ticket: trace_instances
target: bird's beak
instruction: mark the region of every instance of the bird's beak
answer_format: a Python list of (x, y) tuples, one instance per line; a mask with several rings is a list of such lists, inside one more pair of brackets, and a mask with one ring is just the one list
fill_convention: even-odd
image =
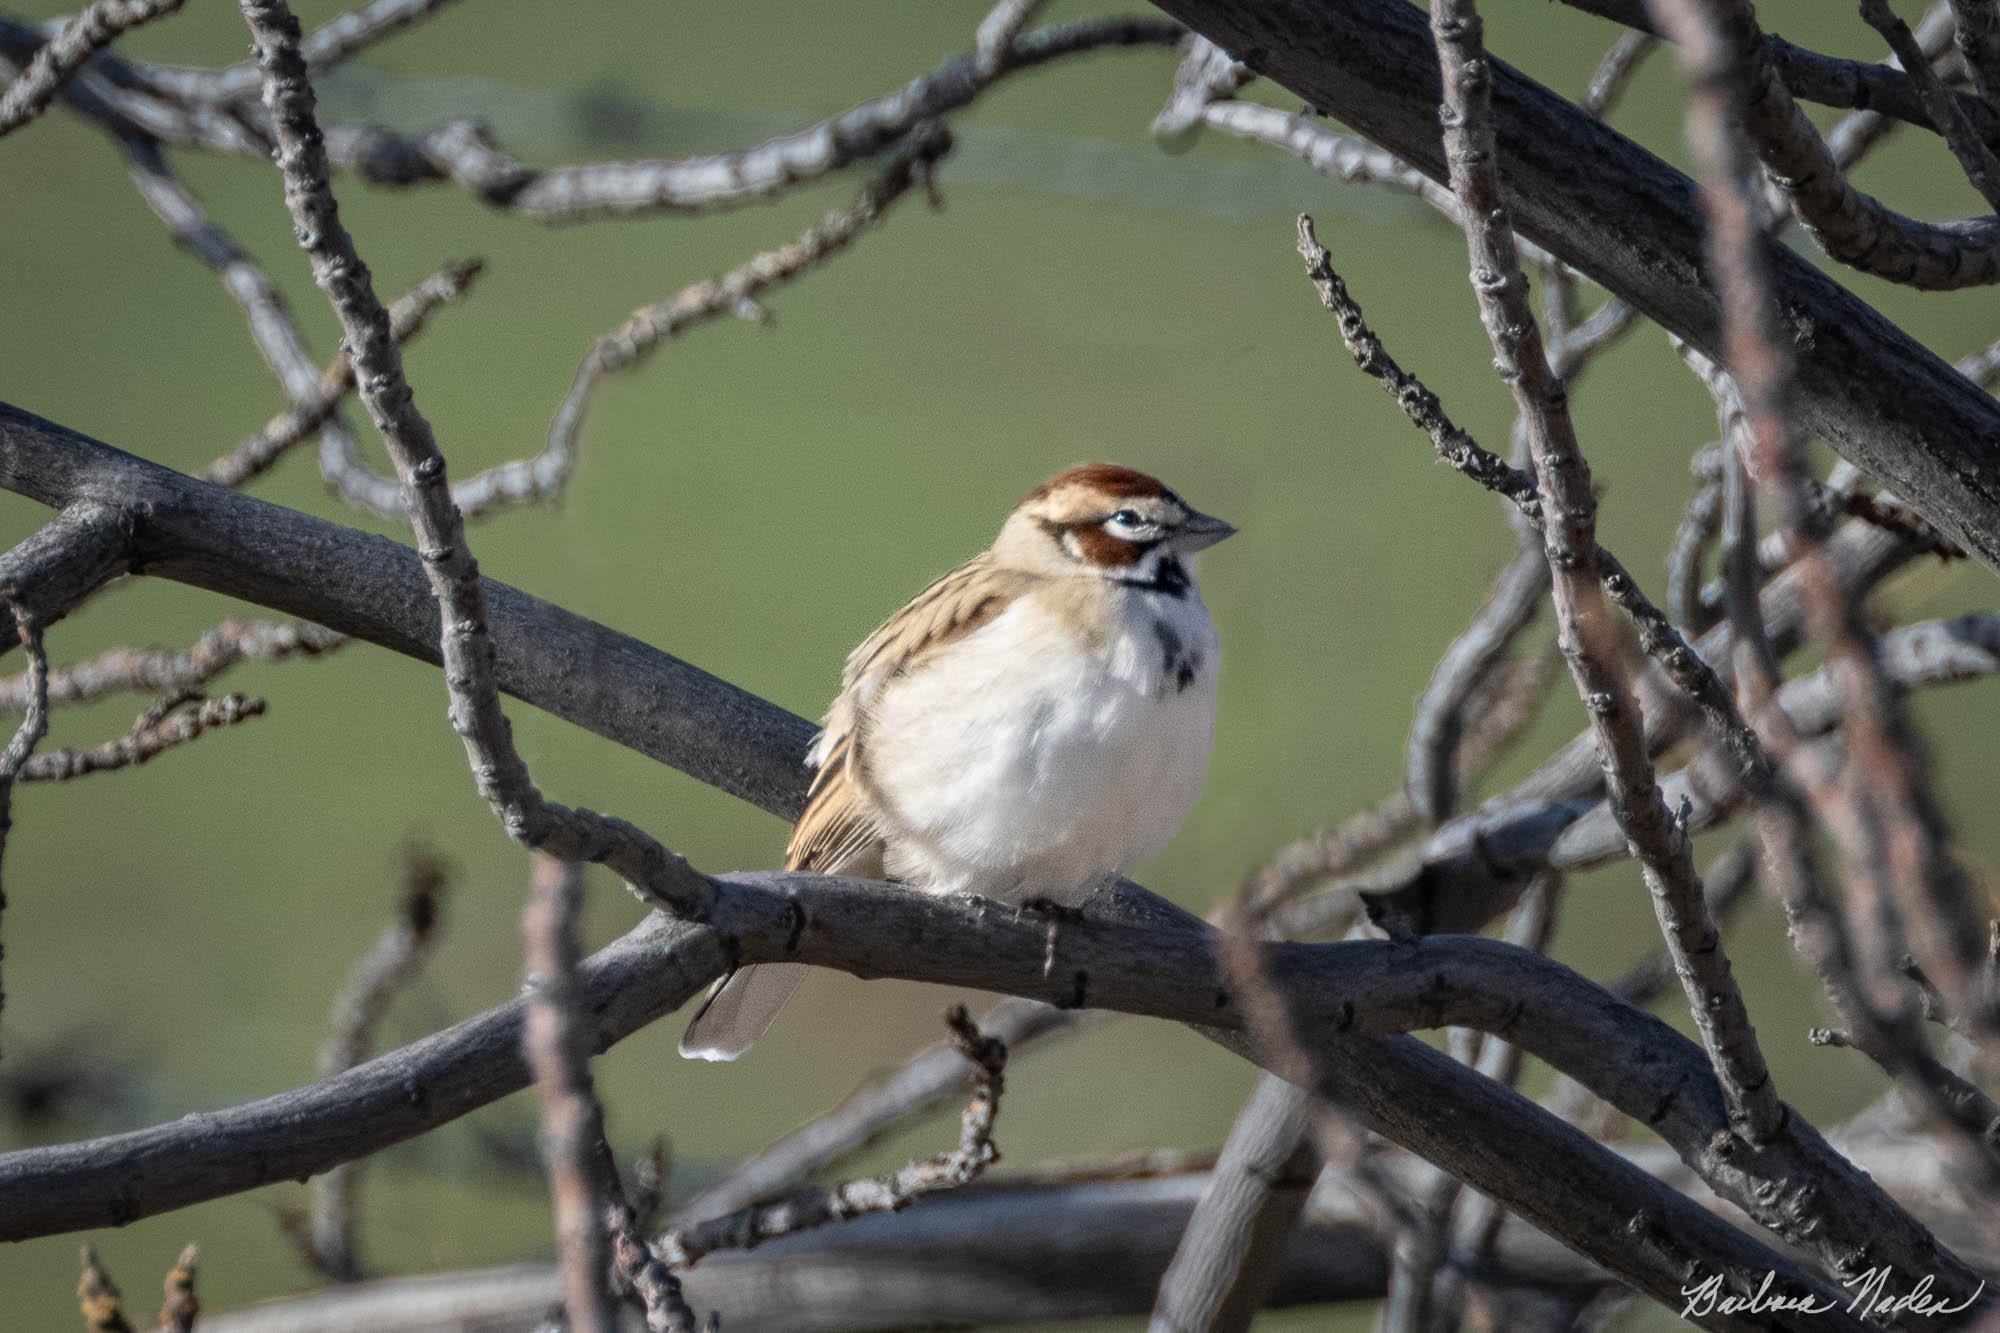
[(1174, 545), (1182, 551), (1192, 553), (1211, 547), (1236, 533), (1237, 529), (1229, 523), (1221, 519), (1195, 511), (1191, 511), (1174, 540)]

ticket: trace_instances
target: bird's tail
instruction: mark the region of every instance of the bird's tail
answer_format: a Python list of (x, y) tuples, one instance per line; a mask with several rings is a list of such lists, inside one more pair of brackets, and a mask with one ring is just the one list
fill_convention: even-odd
[(732, 1061), (742, 1056), (770, 1025), (810, 968), (796, 963), (762, 963), (739, 968), (711, 995), (691, 1021), (680, 1041), (679, 1052), (684, 1057), (715, 1061)]

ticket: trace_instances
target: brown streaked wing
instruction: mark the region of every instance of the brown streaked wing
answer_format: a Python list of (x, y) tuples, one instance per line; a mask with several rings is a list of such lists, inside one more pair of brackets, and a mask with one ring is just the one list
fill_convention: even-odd
[(879, 844), (881, 832), (855, 769), (853, 736), (850, 732), (831, 749), (811, 784), (806, 807), (795, 826), (786, 851), (786, 868), (830, 873), (874, 873), (852, 864)]
[(869, 712), (865, 700), (894, 678), (906, 674), (937, 650), (995, 619), (1035, 576), (1001, 568), (985, 553), (934, 582), (873, 633), (849, 657), (844, 674), (844, 689), (826, 716), (823, 759), (787, 849), (786, 867), (833, 873), (878, 842), (882, 834), (862, 771)]

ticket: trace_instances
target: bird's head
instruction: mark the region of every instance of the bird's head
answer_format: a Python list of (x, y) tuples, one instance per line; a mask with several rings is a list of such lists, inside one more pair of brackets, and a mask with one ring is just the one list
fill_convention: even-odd
[(994, 550), (1008, 564), (1042, 573), (1088, 574), (1138, 584), (1154, 584), (1182, 558), (1220, 542), (1237, 531), (1230, 523), (1193, 509), (1172, 490), (1148, 474), (1114, 464), (1092, 463), (1065, 470), (1028, 493), (1008, 520)]

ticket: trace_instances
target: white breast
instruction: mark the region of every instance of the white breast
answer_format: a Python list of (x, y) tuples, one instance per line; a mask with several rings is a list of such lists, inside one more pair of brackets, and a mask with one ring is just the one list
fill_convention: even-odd
[(887, 829), (889, 873), (937, 892), (972, 892), (1010, 902), (1035, 897), (1075, 901), (1099, 876), (1130, 872), (1159, 851), (1185, 818), (1201, 789), (1212, 744), (1217, 637), (1196, 588), (1177, 598), (1138, 592), (1120, 595), (1115, 629), (1091, 647), (1033, 596), (1019, 599), (993, 621), (938, 652), (921, 670), (885, 686), (872, 708), (864, 763)]

